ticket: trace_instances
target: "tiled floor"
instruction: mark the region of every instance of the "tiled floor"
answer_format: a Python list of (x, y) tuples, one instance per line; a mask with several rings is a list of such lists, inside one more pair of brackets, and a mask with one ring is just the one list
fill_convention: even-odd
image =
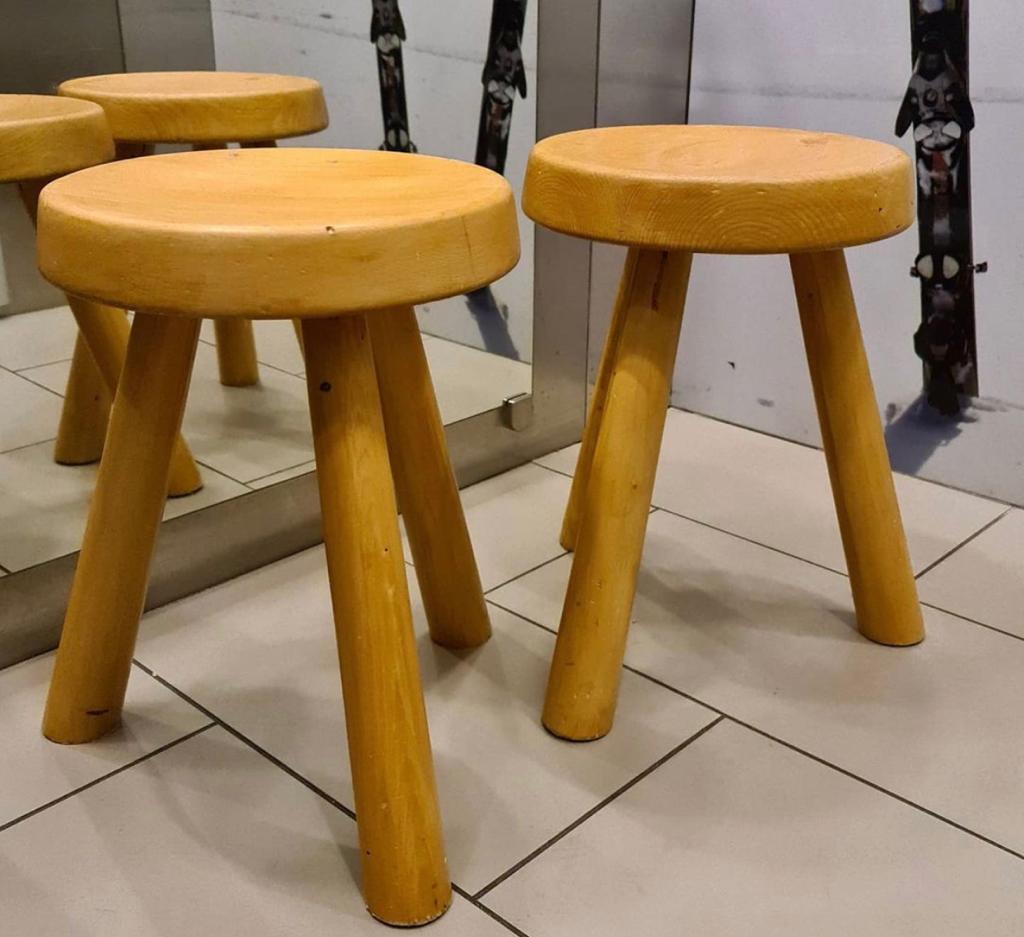
[[(52, 453), (75, 335), (74, 322), (66, 307), (0, 319), (0, 513), (0, 573), (18, 571), (79, 548), (97, 466), (69, 467), (53, 464)], [(204, 323), (183, 429), (204, 477), (205, 487), (199, 494), (168, 502), (165, 517), (179, 516), (313, 470), (313, 457), (302, 360), (291, 322), (258, 322), (255, 327), (262, 379), (256, 387), (227, 389), (219, 383), (212, 323)], [(500, 405), (502, 399), (531, 389), (531, 365), (496, 357), (468, 347), (425, 335), (424, 341), (444, 421), (449, 424)]]
[[(430, 934), (546, 937), (852, 935), (878, 937), (1017, 937), (1024, 932), (1024, 679), (1024, 513), (908, 478), (898, 487), (925, 607), (929, 638), (915, 649), (883, 648), (858, 636), (820, 453), (673, 411), (647, 541), (615, 730), (599, 743), (558, 742), (539, 726), (539, 710), (569, 565), (556, 537), (575, 450), (555, 454), (463, 492), (496, 632), (485, 648), (457, 655), (430, 644), (413, 580), (413, 602), (456, 904)], [(145, 616), (125, 729), (99, 745), (61, 750), (38, 739), (49, 657), (0, 672), (0, 709), (9, 715), (0, 747), (6, 782), (0, 796), (0, 905), (9, 932), (29, 935), (356, 934), (383, 932), (361, 912), (344, 727), (322, 551), (317, 548)]]

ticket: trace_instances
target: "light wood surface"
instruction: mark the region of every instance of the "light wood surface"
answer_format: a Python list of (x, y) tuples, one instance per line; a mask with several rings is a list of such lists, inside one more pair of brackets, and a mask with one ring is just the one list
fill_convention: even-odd
[(122, 307), (212, 317), (282, 318), (322, 316), (419, 303), (468, 292), (494, 281), (513, 267), (519, 256), (518, 225), (510, 186), (499, 174), (466, 163), (416, 155), (387, 152), (286, 148), (179, 153), (106, 164), (47, 185), (40, 203), (39, 262), (45, 276), (64, 290)]
[(859, 628), (866, 637), (887, 645), (913, 645), (924, 638), (922, 617), (875, 396), (843, 252), (837, 251), (791, 257), (791, 266), (823, 441), (849, 572)]
[(137, 315), (132, 333), (128, 354), (111, 413), (110, 426), (62, 632), (44, 718), (44, 736), (60, 743), (81, 743), (96, 739), (119, 726), (139, 620), (143, 609), (151, 557), (167, 490), (170, 458), (183, 413), (200, 323), (196, 320)]
[(888, 144), (835, 134), (747, 127), (693, 126), (649, 126), (583, 130), (547, 138), (536, 145), (529, 160), (523, 199), (525, 212), (536, 221), (557, 231), (597, 240), (629, 245), (712, 253), (792, 253), (850, 246), (889, 237), (909, 227), (915, 221), (913, 167), (906, 153)]
[(406, 926), (424, 923), (441, 915), (451, 903), (451, 890), (443, 849), (440, 817), (408, 595), (405, 569), (372, 353), (366, 322), (361, 315), (337, 319), (307, 320), (303, 324), (309, 398), (315, 446), (324, 535), (338, 643), (363, 874), (363, 893), (370, 913), (384, 922)]
[(80, 332), (76, 338), (54, 449), (54, 461), (63, 465), (84, 465), (98, 461), (102, 453), (111, 403), (111, 396)]
[(432, 639), (442, 646), (456, 649), (477, 647), (487, 641), (491, 632), (483, 591), (447, 449), (447, 443), (415, 314), (411, 307), (376, 312), (368, 316), (392, 470)]
[(90, 101), (101, 106), (106, 112), (113, 135), (118, 141), (179, 143), (230, 142), (287, 138), (323, 130), (328, 124), (327, 111), (320, 83), (308, 78), (270, 74), (226, 72), (170, 72), (124, 73), (83, 77), (63, 82), (58, 88), (59, 95)]
[(591, 397), (579, 455), (560, 534), (560, 544), (568, 551), (574, 551), (583, 509), (583, 501), (589, 480), (600, 427), (603, 417), (621, 336), (632, 299), (631, 292), (641, 251), (632, 247), (628, 252), (600, 361), (595, 385)]
[(554, 735), (573, 740), (592, 740), (611, 730), (628, 628), (669, 399), (672, 375), (692, 257), (685, 253), (641, 251), (631, 261), (625, 296), (625, 314), (617, 346), (611, 354), (608, 392), (585, 493), (574, 559), (547, 688), (542, 722)]
[(90, 103), (43, 95), (0, 94), (0, 183), (54, 177), (113, 159), (114, 147), (106, 117), (100, 107)]

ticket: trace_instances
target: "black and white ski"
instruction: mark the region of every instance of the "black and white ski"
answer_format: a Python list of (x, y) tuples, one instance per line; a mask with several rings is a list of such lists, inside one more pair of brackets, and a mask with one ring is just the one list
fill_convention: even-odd
[(910, 0), (913, 73), (896, 121), (896, 136), (902, 136), (912, 125), (916, 151), (920, 250), (911, 273), (921, 280), (922, 320), (914, 339), (915, 351), (924, 363), (925, 392), (930, 406), (950, 416), (960, 411), (959, 394), (978, 394), (974, 290), (974, 273), (984, 271), (985, 265), (974, 266), (973, 256), (969, 135), (976, 121), (969, 96), (969, 0)]
[(376, 49), (381, 100), (385, 137), (379, 149), (388, 151), (417, 152), (416, 148), (410, 139), (405, 87), (405, 79), (402, 52), (402, 42), (407, 36), (397, 0), (372, 0), (373, 10), (371, 25), (371, 39)]
[[(521, 45), (525, 22), (527, 0), (494, 0), (486, 58), (482, 76), (483, 92), (475, 162), (504, 175), (515, 98), (517, 93), (525, 99), (527, 92), (526, 72)], [(467, 295), (467, 304), (478, 325), (485, 348), (492, 353), (518, 360), (521, 356), (511, 340), (505, 315), (491, 289), (486, 287)]]

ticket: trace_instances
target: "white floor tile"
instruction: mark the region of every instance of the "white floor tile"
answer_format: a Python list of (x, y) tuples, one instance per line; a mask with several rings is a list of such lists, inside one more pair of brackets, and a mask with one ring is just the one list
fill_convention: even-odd
[(77, 333), (77, 328), (69, 308), (65, 306), (49, 310), (44, 310), (11, 316), (0, 316), (0, 366), (13, 371), (71, 358)]
[[(257, 360), (272, 367), (297, 375), (304, 372), (304, 361), (291, 320), (264, 320), (253, 323), (257, 355)], [(205, 343), (215, 343), (215, 331), (213, 321), (208, 319), (202, 323), (201, 338)]]
[(198, 460), (213, 467), (229, 477), (242, 482), (286, 469), (314, 458), (305, 383), (303, 379), (270, 368), (262, 369), (258, 385), (242, 388), (225, 387), (220, 384), (215, 349), (207, 344), (199, 344), (184, 424), (184, 434)]
[(311, 473), (315, 471), (315, 461), (310, 461), (248, 482), (248, 487), (254, 489), (260, 489), (269, 487), (283, 481)]
[[(99, 465), (73, 467), (57, 465), (52, 458), (52, 440), (0, 455), (0, 564), (13, 572), (79, 550)], [(248, 492), (247, 488), (201, 464), (204, 488), (195, 494), (168, 500), (164, 512), (165, 519), (192, 512)]]
[(11, 821), (207, 724), (210, 719), (138, 669), (134, 669), (130, 683), (124, 723), (120, 729), (98, 741), (87, 745), (59, 745), (45, 739), (40, 730), (54, 654), (47, 654), (0, 671), (0, 710), (3, 714), (3, 738), (0, 744), (0, 761), (4, 763), (3, 782), (0, 786), (0, 826)]
[[(484, 591), (489, 590), (564, 552), (558, 542), (562, 511), (568, 497), (570, 481), (530, 463), (467, 488), (460, 493)], [(411, 554), (405, 542), (405, 556), (411, 563)]]
[(553, 846), (482, 900), (533, 937), (617, 937), (624, 934), (664, 937), (691, 934), (712, 937), (854, 935), (896, 937), (1016, 937), (1024, 917), (1024, 865), (1019, 860), (739, 726), (724, 722), (710, 731)]
[(18, 375), (0, 368), (0, 399), (3, 403), (0, 407), (0, 453), (55, 438), (62, 408), (62, 399)]
[(504, 399), (532, 390), (532, 365), (506, 358), (440, 338), (424, 335), (423, 340), (443, 422), (449, 424), (501, 406)]
[[(221, 729), (210, 729), (14, 827), (0, 836), (0, 902), (6, 933), (44, 937), (168, 937), (172, 935), (379, 935), (386, 932), (366, 914), (357, 884), (359, 850), (354, 821)], [(430, 929), (440, 937), (501, 937), (507, 930), (458, 897), (452, 909)]]
[[(846, 568), (823, 452), (672, 408), (669, 412), (653, 501), (655, 505), (843, 572)], [(920, 572), (1005, 510), (1001, 504), (909, 477), (896, 475), (896, 486), (915, 571)], [(573, 473), (578, 445), (543, 458), (539, 463), (564, 472)]]
[(1010, 632), (1024, 638), (1024, 511), (1015, 509), (921, 578), (919, 588), (922, 600), (944, 609)]
[[(540, 629), (498, 609), (491, 611), (495, 634), (484, 648), (459, 655), (436, 647), (429, 641), (416, 588), (412, 588), (420, 654), (452, 877), (471, 892), (479, 889), (713, 719), (712, 713), (632, 674), (624, 679), (618, 733), (610, 739), (580, 747), (554, 739), (541, 728), (539, 718), (553, 638)], [(332, 618), (322, 551), (318, 548), (145, 616), (138, 659), (348, 806), (352, 801)]]
[[(939, 612), (926, 610), (927, 639), (917, 648), (895, 649), (875, 645), (856, 633), (847, 578), (660, 511), (651, 517), (626, 662), (696, 698), (1024, 853), (1024, 812), (1020, 808), (1024, 779), (1024, 752), (1020, 744), (1020, 714), (1024, 709), (1024, 643)], [(493, 601), (554, 629), (558, 625), (570, 564), (566, 556), (492, 593)]]

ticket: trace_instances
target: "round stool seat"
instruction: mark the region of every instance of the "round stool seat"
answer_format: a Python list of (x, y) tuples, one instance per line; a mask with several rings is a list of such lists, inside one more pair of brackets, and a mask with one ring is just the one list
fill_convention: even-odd
[(320, 83), (306, 78), (264, 73), (190, 72), (122, 73), (78, 78), (63, 82), (58, 88), (59, 95), (95, 102), (106, 111), (115, 140), (145, 143), (207, 143), (267, 141), (322, 131), (329, 121)]
[(834, 134), (750, 127), (704, 126), (647, 126), (591, 129), (554, 136), (538, 143), (529, 159), (523, 208), (532, 219), (557, 231), (598, 241), (689, 252), (737, 254), (790, 253), (835, 249), (880, 240), (906, 229), (914, 222), (914, 187), (912, 163), (900, 149), (878, 142)]
[(110, 163), (55, 181), (44, 190), (39, 211), (38, 259), (42, 274), (65, 290), (126, 308), (208, 317), (291, 318), (326, 316), (424, 302), (471, 291), (495, 281), (519, 260), (518, 226), (511, 188), (499, 174), (464, 162), (402, 153), (348, 150), (287, 148), (178, 153)]
[(15, 182), (53, 177), (108, 161), (113, 158), (114, 148), (107, 120), (102, 109), (95, 104), (43, 95), (0, 94), (0, 183)]

